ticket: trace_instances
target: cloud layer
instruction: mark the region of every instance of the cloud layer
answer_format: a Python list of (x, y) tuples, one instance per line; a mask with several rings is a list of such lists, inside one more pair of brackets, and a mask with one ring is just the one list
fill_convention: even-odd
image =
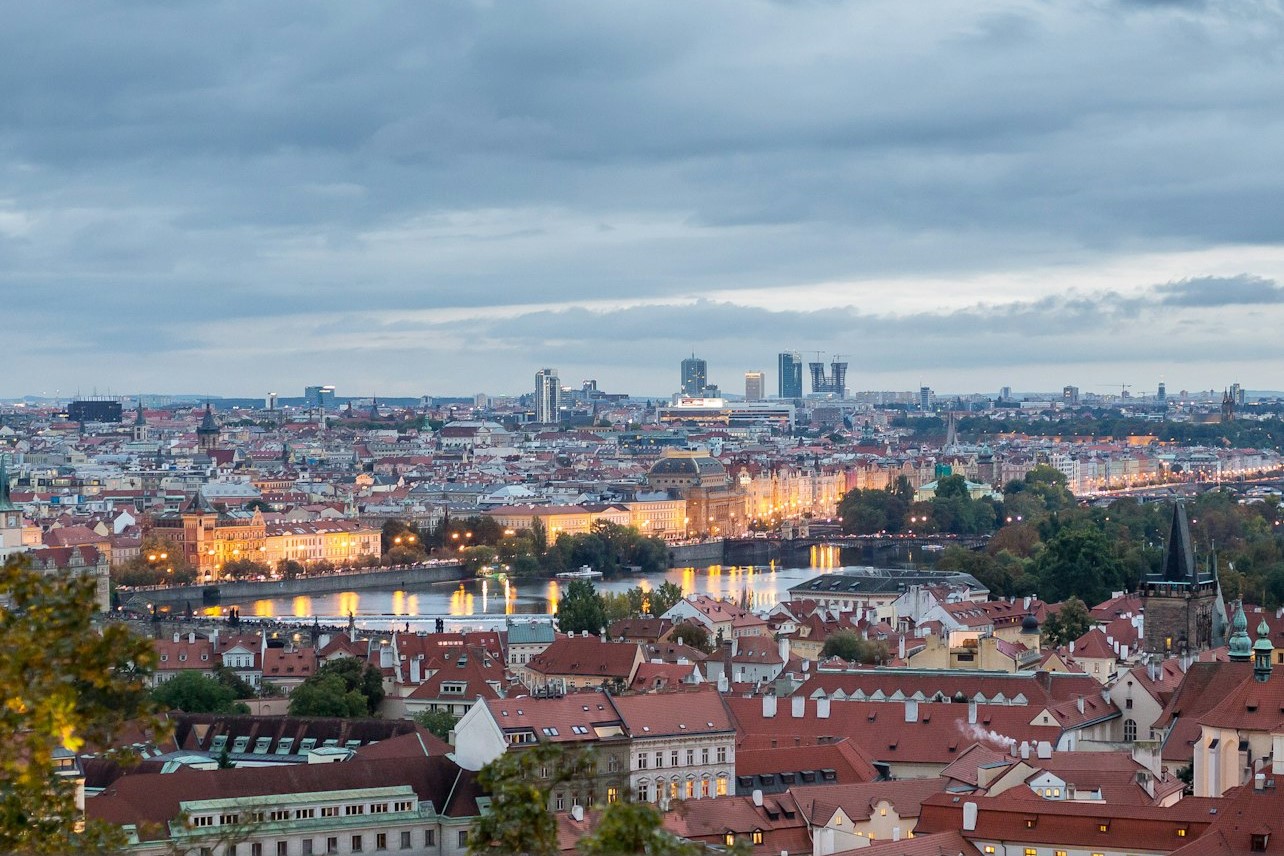
[(927, 384), (954, 390), (1080, 382), (1153, 384), (1170, 364), (1169, 385), (1275, 387), (1280, 351), (1267, 332), (1280, 315), (1284, 260), (1282, 189), (1284, 22), (1277, 4), (956, 2), (659, 2), (140, 4), (121, 2), (87, 8), (73, 3), (28, 4), (9, 11), (0, 44), (0, 305), (13, 356), (0, 395), (94, 387), (245, 394), (333, 381), (355, 395), (523, 391), (541, 364), (641, 393), (669, 393), (682, 353), (699, 349), (729, 390), (744, 370), (770, 367), (782, 347), (848, 353), (870, 388)]

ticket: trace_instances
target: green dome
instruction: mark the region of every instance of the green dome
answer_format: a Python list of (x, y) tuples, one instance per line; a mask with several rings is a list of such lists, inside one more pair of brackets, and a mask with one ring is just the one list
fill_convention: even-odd
[(1273, 651), (1273, 645), (1269, 638), (1270, 634), (1270, 629), (1264, 617), (1257, 628), (1258, 637), (1253, 646), (1253, 650), (1269, 652)]
[(1232, 622), (1233, 632), (1229, 641), (1229, 656), (1232, 661), (1247, 661), (1252, 657), (1253, 643), (1247, 632), (1247, 619), (1241, 602), (1237, 603)]

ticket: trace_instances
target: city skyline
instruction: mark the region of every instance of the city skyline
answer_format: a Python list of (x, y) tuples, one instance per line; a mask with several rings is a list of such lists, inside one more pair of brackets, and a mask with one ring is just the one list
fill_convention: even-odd
[(711, 364), (709, 381), (730, 389), (785, 348), (847, 354), (849, 389), (1061, 389), (1145, 388), (1281, 387), (1276, 330), (1284, 318), (1284, 224), (1279, 205), (1284, 19), (1267, 4), (944, 2), (929, 8), (885, 1), (859, 4), (656, 3), (611, 10), (589, 3), (343, 8), (284, 3), (246, 15), (246, 7), (20, 6), (0, 35), (12, 110), (0, 115), (0, 278), (7, 356), (0, 397), (90, 389), (243, 392), (246, 378), (270, 377), (272, 389), (324, 383), (392, 395), (521, 392), (540, 365), (651, 396), (669, 393), (675, 355), (695, 349)]

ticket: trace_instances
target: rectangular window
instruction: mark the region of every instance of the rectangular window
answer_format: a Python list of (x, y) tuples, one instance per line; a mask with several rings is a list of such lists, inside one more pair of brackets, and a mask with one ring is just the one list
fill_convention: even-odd
[(1037, 848), (1024, 848), (1024, 856), (1037, 856)]
[(554, 797), (555, 810), (560, 811), (564, 810), (565, 806), (565, 795), (559, 792)]
[(613, 773), (618, 772), (618, 760), (616, 756), (613, 755), (608, 757), (607, 762), (607, 769), (609, 773)]
[(377, 833), (376, 836), (375, 849), (378, 851), (387, 850), (387, 833)]
[(261, 842), (255, 842), (251, 844), (251, 856), (263, 856), (263, 848)]
[(663, 767), (663, 752), (655, 752), (655, 767), (658, 769)]
[(695, 792), (695, 782), (692, 780), (688, 780), (685, 784), (685, 795), (688, 800), (694, 798)]
[(379, 813), (388, 813), (388, 803), (376, 803), (370, 805), (370, 811), (372, 814)]
[(672, 750), (670, 754), (670, 766), (675, 767), (679, 766), (679, 754), (678, 750)]
[(339, 814), (339, 810), (338, 806), (325, 806), (321, 808), (321, 817), (337, 817)]
[(995, 854), (996, 850), (994, 845), (984, 845), (983, 852), (989, 856)]
[(693, 766), (695, 763), (695, 753), (694, 749), (686, 749), (686, 766)]
[(411, 847), (411, 831), (401, 831), (400, 836), (400, 849), (405, 850)]
[(397, 801), (394, 806), (394, 811), (401, 812), (411, 811), (414, 809), (414, 805), (413, 801)]
[(338, 837), (327, 837), (327, 843), (326, 854), (338, 854)]
[(721, 776), (717, 779), (716, 788), (716, 796), (727, 796), (727, 778)]
[(365, 805), (351, 804), (344, 807), (344, 812), (346, 816), (360, 815), (365, 813)]
[(615, 787), (608, 787), (607, 792), (607, 800), (608, 804), (616, 802), (618, 795), (618, 789)]
[(197, 827), (203, 827), (212, 826), (214, 821), (213, 816), (197, 816), (192, 818), (192, 826)]
[(310, 839), (304, 839), (302, 842), (302, 852), (303, 856), (312, 856), (313, 852), (313, 841)]
[(353, 835), (351, 838), (351, 853), (357, 853), (362, 852), (363, 848), (362, 835)]
[(270, 812), (269, 820), (274, 821), (279, 821), (288, 820), (290, 816), (290, 811), (287, 809), (275, 809)]
[(639, 802), (650, 802), (650, 787), (648, 783), (641, 783), (638, 785), (637, 796)]
[(718, 746), (716, 752), (717, 763), (722, 764), (727, 762), (727, 752), (725, 746)]
[(288, 841), (278, 841), (276, 844), (276, 852), (277, 856), (288, 856)]
[(295, 812), (295, 819), (306, 819), (315, 817), (315, 808), (307, 808), (303, 809), (297, 809)]
[(425, 846), (430, 847), (435, 846), (435, 829), (425, 829), (424, 840)]
[(239, 821), (239, 815), (234, 813), (230, 814), (224, 814), (220, 815), (219, 822), (220, 825), (236, 825)]
[(709, 749), (706, 747), (701, 749), (701, 763), (706, 766), (709, 762)]
[(457, 834), (457, 843), (459, 848), (466, 848), (468, 843), (468, 830), (460, 830)]
[(646, 753), (639, 753), (637, 760), (637, 769), (647, 769), (648, 763), (648, 757)]

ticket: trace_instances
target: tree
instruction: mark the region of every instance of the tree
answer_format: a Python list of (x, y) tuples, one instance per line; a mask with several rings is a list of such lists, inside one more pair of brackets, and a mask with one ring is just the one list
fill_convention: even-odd
[(836, 656), (848, 661), (866, 664), (875, 664), (884, 662), (890, 657), (885, 643), (861, 638), (855, 632), (848, 630), (840, 630), (828, 636), (821, 652), (822, 657)]
[(712, 640), (708, 628), (694, 620), (689, 620), (678, 625), (671, 638), (679, 640), (684, 644), (706, 653), (712, 653)]
[(295, 716), (343, 717), (347, 718), (365, 716), (369, 714), (365, 696), (355, 689), (349, 689), (341, 677), (331, 674), (312, 676), (292, 692), (290, 697), (289, 714)]
[(450, 732), (458, 722), (459, 718), (445, 708), (436, 710), (426, 710), (413, 717), (417, 723), (428, 730), (436, 736), (444, 740), (448, 739)]
[(1045, 647), (1061, 647), (1079, 638), (1093, 627), (1094, 623), (1086, 605), (1081, 599), (1072, 596), (1063, 603), (1060, 610), (1049, 615), (1042, 628), (1041, 641)]
[(165, 709), (175, 709), (190, 713), (249, 713), (249, 707), (237, 701), (237, 692), (217, 678), (206, 676), (196, 670), (188, 670), (157, 686), (152, 693), (157, 703)]
[(306, 568), (302, 563), (296, 560), (287, 558), (279, 561), (277, 567), (277, 572), (283, 579), (293, 579), (305, 572)]
[(10, 556), (0, 567), (0, 590), (7, 595), (7, 605), (0, 607), (0, 635), (5, 649), (0, 666), (0, 782), (0, 852), (55, 854), (103, 850), (122, 844), (118, 830), (91, 821), (79, 829), (75, 782), (59, 773), (55, 754), (79, 751), (86, 745), (107, 747), (128, 721), (150, 728), (159, 725), (146, 681), (156, 660), (151, 644), (119, 623), (107, 623), (100, 632), (94, 625), (94, 578), (33, 572), (24, 557)]
[(1044, 549), (1035, 560), (1033, 570), (1040, 581), (1040, 592), (1045, 600), (1055, 603), (1075, 595), (1095, 605), (1109, 598), (1112, 592), (1122, 589), (1125, 578), (1124, 569), (1114, 554), (1104, 534), (1089, 522), (1063, 526), (1046, 543)]
[(564, 751), (561, 744), (545, 743), (515, 752), (506, 752), (484, 766), (478, 776), (480, 787), (491, 796), (490, 809), (479, 819), (468, 838), (468, 852), (473, 856), (554, 856), (558, 853), (557, 820), (548, 807), (549, 794), (556, 785), (582, 777), (582, 771), (594, 763), (592, 751)]
[(648, 599), (650, 614), (657, 617), (665, 613), (683, 599), (681, 587), (671, 581), (666, 581), (651, 592)]
[[(384, 697), (381, 672), (374, 666), (359, 659), (348, 657), (328, 662), (291, 693), (290, 714), (301, 716), (365, 716), (374, 714)], [(353, 695), (361, 701), (359, 706), (352, 703)], [(299, 692), (308, 690), (301, 702)]]
[(560, 630), (567, 633), (576, 633), (587, 631), (597, 635), (606, 624), (605, 611), (592, 583), (587, 580), (577, 579), (570, 582), (558, 605), (557, 622)]
[[(621, 800), (606, 805), (592, 833), (579, 839), (575, 849), (584, 856), (633, 856), (638, 853), (653, 856), (697, 856), (705, 851), (702, 845), (681, 839), (666, 831), (662, 825), (663, 817), (657, 809), (648, 803)], [(747, 850), (733, 849), (734, 853), (748, 852)]]

